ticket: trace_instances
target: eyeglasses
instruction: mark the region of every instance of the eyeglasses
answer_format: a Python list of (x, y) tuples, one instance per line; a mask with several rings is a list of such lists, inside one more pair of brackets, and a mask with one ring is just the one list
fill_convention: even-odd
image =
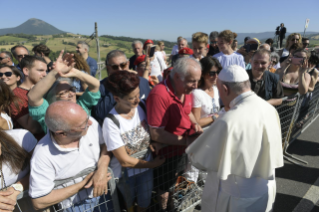
[(211, 44), (217, 44), (217, 41), (211, 41)]
[(17, 55), (18, 58), (23, 58), (28, 55), (26, 54), (22, 55)]
[(209, 75), (212, 77), (216, 76), (217, 73), (217, 75), (221, 72), (219, 71), (211, 71), (210, 70)]
[(6, 77), (11, 77), (13, 73), (11, 72), (7, 72), (3, 73), (0, 73), (0, 77), (3, 77), (4, 74)]
[(71, 87), (69, 90), (63, 91), (56, 95), (60, 98), (64, 98), (66, 97), (71, 93), (69, 92), (76, 93), (76, 87)]
[(123, 69), (127, 66), (128, 62), (127, 60), (126, 62), (124, 62), (119, 65), (108, 65), (114, 70), (119, 70), (119, 68), (120, 66), (122, 70)]
[(0, 61), (1, 61), (6, 58), (8, 57), (0, 57)]

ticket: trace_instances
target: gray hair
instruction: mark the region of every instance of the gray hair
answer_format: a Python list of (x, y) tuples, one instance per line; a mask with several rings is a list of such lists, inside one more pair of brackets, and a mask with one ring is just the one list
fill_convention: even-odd
[(189, 74), (188, 71), (190, 69), (187, 69), (191, 66), (196, 68), (196, 65), (200, 70), (202, 69), (201, 65), (198, 61), (193, 58), (185, 57), (181, 58), (179, 58), (174, 64), (174, 66), (170, 73), (170, 76), (172, 80), (174, 76), (177, 72), (183, 81), (188, 74)]
[(0, 54), (3, 53), (8, 57), (11, 59), (12, 62), (13, 60), (12, 54), (8, 51), (1, 51)]
[[(259, 47), (259, 49), (265, 49), (269, 51), (271, 51), (271, 48), (269, 44), (265, 43), (263, 45), (262, 43)], [(269, 50), (268, 48), (269, 46)]]
[(250, 80), (246, 80), (248, 81), (240, 82), (227, 82), (221, 81), (222, 83), (223, 84), (227, 86), (231, 91), (232, 92), (233, 92), (239, 95), (240, 94), (247, 90), (247, 89), (251, 89), (251, 87)]
[(216, 31), (214, 31), (210, 33), (209, 38), (210, 40), (218, 38), (219, 33)]
[(270, 58), (274, 58), (272, 57), (276, 58), (276, 61), (279, 62), (280, 58), (279, 54), (277, 52), (273, 52), (270, 54)]
[(66, 132), (71, 130), (71, 126), (69, 126), (65, 120), (65, 119), (62, 118), (62, 116), (55, 117), (48, 114), (48, 111), (45, 116), (45, 122), (47, 127), (50, 131), (55, 132), (61, 130)]
[(56, 101), (57, 101), (56, 96), (56, 89), (59, 84), (61, 84), (61, 82), (66, 82), (70, 85), (74, 84), (73, 83), (73, 79), (69, 78), (61, 77), (59, 77), (56, 81), (51, 87), (47, 93), (46, 97), (46, 101), (47, 100), (49, 104), (51, 104)]
[(77, 45), (80, 45), (78, 44), (82, 45), (83, 48), (87, 49), (87, 52), (89, 52), (89, 47), (88, 43), (87, 43), (84, 41), (78, 41)]
[(135, 44), (140, 44), (143, 48), (143, 43), (140, 41), (138, 40), (136, 40), (132, 42), (132, 47), (133, 49)]
[(182, 38), (178, 40), (178, 44), (179, 43), (184, 40), (184, 42), (185, 40), (187, 45), (188, 43), (188, 42), (186, 38)]
[(106, 65), (107, 65), (109, 60), (115, 57), (117, 57), (124, 56), (127, 61), (127, 58), (124, 52), (120, 50), (113, 50), (109, 52), (106, 57), (105, 64)]

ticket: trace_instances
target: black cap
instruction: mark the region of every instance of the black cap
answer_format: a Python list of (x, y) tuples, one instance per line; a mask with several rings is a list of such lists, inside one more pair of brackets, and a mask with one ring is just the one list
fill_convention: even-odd
[(252, 38), (248, 36), (249, 37), (245, 37), (244, 41), (246, 42), (248, 40)]

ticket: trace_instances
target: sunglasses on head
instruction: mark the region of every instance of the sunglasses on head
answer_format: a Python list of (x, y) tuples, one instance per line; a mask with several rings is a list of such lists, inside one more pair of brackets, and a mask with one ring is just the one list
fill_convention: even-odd
[(121, 67), (121, 69), (124, 69), (127, 65), (128, 62), (126, 62), (128, 61), (124, 62), (119, 65), (108, 65), (114, 70), (119, 70), (119, 67)]
[(217, 75), (221, 72), (219, 71), (211, 71), (210, 70), (209, 75), (212, 77), (216, 76), (217, 73)]
[(0, 73), (0, 77), (3, 77), (4, 74), (6, 77), (11, 77), (12, 76), (12, 72), (7, 72), (3, 73)]

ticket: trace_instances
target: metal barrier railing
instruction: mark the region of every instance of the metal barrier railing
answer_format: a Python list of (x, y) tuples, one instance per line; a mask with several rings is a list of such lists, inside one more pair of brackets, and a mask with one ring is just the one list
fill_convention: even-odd
[[(92, 189), (83, 189), (78, 193), (67, 199), (58, 204), (51, 206), (46, 209), (40, 210), (38, 211), (53, 212), (101, 212), (109, 211), (120, 212), (120, 207), (116, 187), (116, 183), (112, 169), (108, 167), (108, 172), (111, 173), (111, 178), (108, 183), (108, 195), (103, 195), (98, 198), (87, 198), (92, 195)], [(74, 184), (80, 182), (79, 179), (83, 179), (90, 173), (95, 170), (96, 167), (91, 167), (82, 171), (74, 177), (67, 179), (63, 180), (55, 181), (55, 185), (54, 189), (63, 188)], [(17, 203), (15, 211), (24, 212), (32, 212), (36, 211), (33, 207), (32, 203), (27, 190), (17, 196)], [(83, 204), (85, 200), (85, 207)], [(82, 206), (79, 206), (80, 203)]]
[[(110, 196), (102, 196), (98, 203), (91, 207), (81, 211), (100, 211), (98, 212), (109, 211), (120, 212), (121, 208), (129, 208), (127, 212), (133, 212), (135, 207), (140, 206), (146, 211), (161, 211), (159, 205), (163, 204), (157, 199), (165, 191), (169, 192), (166, 198), (169, 211), (180, 212), (192, 211), (195, 206), (201, 203), (201, 197), (207, 173), (197, 169), (188, 162), (186, 156), (181, 156), (183, 151), (180, 147), (176, 148), (169, 148), (173, 146), (167, 146), (166, 156), (169, 155), (166, 160), (164, 168), (163, 166), (148, 170), (134, 169), (127, 169), (126, 182), (128, 186), (121, 189), (118, 196), (117, 187), (118, 179), (114, 178), (114, 175), (110, 167), (108, 171), (112, 173), (112, 179), (109, 181), (108, 186)], [(308, 163), (288, 153), (288, 148), (296, 139), (301, 134), (314, 122), (319, 115), (319, 84), (317, 84), (313, 92), (303, 95), (297, 94), (292, 96), (284, 97), (282, 104), (276, 107), (280, 118), (282, 135), (282, 139), (284, 158), (295, 164), (300, 165), (300, 162), (307, 164)], [(50, 207), (49, 211), (55, 212), (66, 211), (73, 211), (74, 207), (77, 203), (73, 202), (71, 206), (64, 208), (58, 205)], [(136, 153), (130, 156), (138, 158), (146, 156), (146, 151)], [(18, 197), (18, 203), (27, 198), (28, 198), (26, 191)], [(56, 187), (60, 186), (73, 180), (78, 176), (66, 181), (56, 182)], [(83, 179), (91, 170), (87, 170), (86, 173), (79, 173)], [(19, 211), (26, 211), (30, 212), (35, 210), (20, 210)]]

